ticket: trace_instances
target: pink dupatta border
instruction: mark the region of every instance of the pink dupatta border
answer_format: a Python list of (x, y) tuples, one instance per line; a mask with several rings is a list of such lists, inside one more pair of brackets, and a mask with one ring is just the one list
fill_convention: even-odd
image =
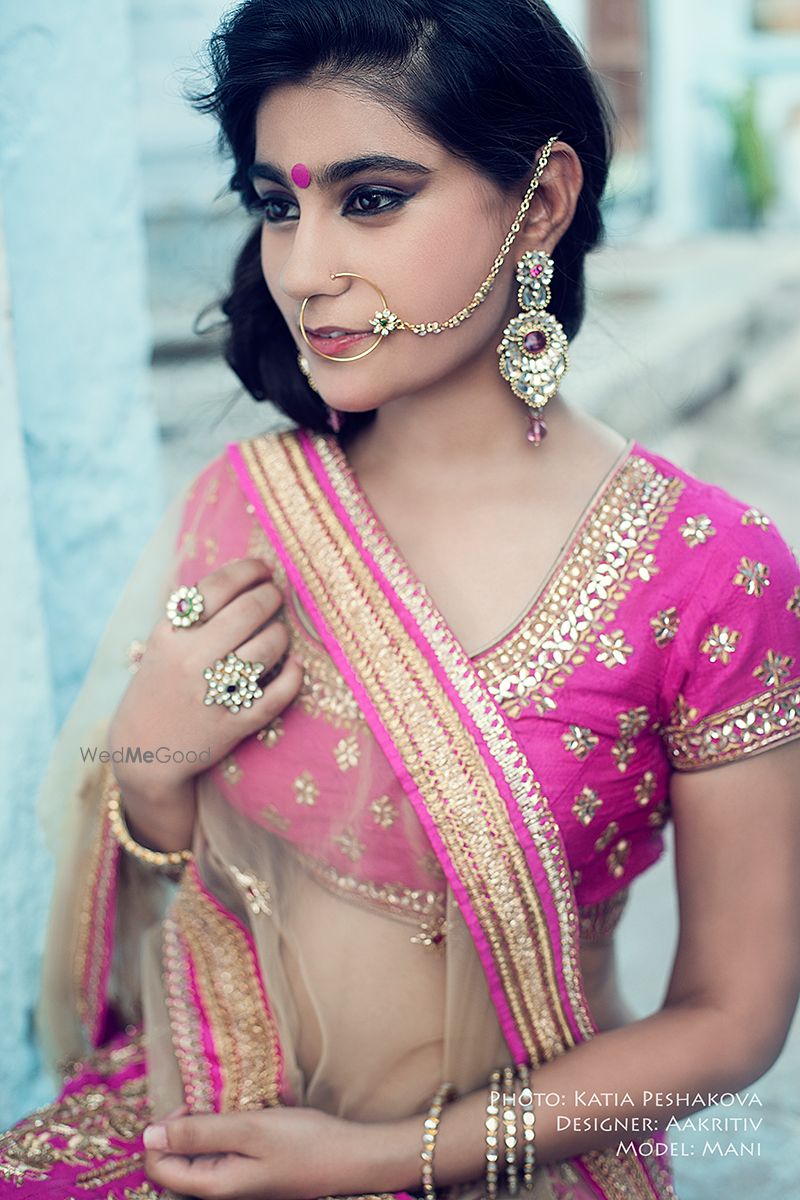
[[(316, 449), (308, 435), (301, 431), (299, 439), (320, 486), (345, 529), (369, 565), (387, 601), (426, 660), (472, 738), (480, 746), (485, 746), (485, 738), (463, 700), (452, 684), (418, 622), (392, 586), (339, 499)], [(424, 588), (419, 586), (393, 544), (383, 534), (373, 509), (365, 502), (369, 517), (381, 540), (384, 552), (391, 557), (393, 567), (429, 612), (449, 658), (456, 661), (462, 675), (480, 695), (480, 702), (495, 728), (506, 726), (516, 756), (510, 767), (521, 772), (528, 765), (524, 756), (519, 752), (504, 713), (491, 696), (468, 657)], [(503, 800), (517, 838), (525, 850), (526, 859), (538, 893), (543, 899), (548, 896), (550, 885), (528, 827), (495, 755), (484, 752), (484, 760)], [(574, 1035), (580, 1040), (584, 1037), (575, 1017), (566, 984), (560, 955), (554, 954), (560, 999)], [(550, 905), (544, 905), (544, 911), (554, 951), (560, 944), (560, 928), (557, 914)], [(469, 911), (465, 913), (474, 939), (481, 925), (468, 901)], [(429, 836), (433, 823), (420, 795), (421, 815)], [(566, 852), (557, 825), (553, 822), (562, 861), (566, 861)], [(481, 941), (487, 956), (492, 955), (484, 936)], [(496, 1006), (500, 997), (492, 993)], [(502, 990), (498, 979), (495, 988)], [(597, 1032), (593, 1023), (590, 1031)]]
[[(352, 689), (382, 749), (404, 787), (424, 827), (467, 922), (486, 971), (491, 994), (506, 1038), (516, 1058), (525, 1062), (526, 1052), (507, 1003), (486, 937), (474, 912), (465, 888), (452, 863), (421, 795), (363, 685), (353, 674), (345, 654), (332, 635), (299, 570), (285, 551), (280, 535), (264, 505), (255, 483), (250, 475), (238, 445), (232, 442), (226, 449), (244, 492), (256, 509), (281, 559), (286, 572), (325, 643), (332, 658)], [(338, 501), (324, 480), (320, 480), (331, 504), (345, 527), (349, 529), (349, 523)], [(317, 475), (319, 462), (312, 462)], [(382, 588), (390, 599), (381, 579)]]

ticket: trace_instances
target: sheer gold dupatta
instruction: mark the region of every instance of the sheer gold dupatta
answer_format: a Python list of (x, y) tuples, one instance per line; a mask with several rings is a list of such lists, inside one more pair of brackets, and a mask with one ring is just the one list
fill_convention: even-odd
[[(254, 439), (229, 447), (230, 460), (312, 621), (357, 699), (426, 830), (480, 956), (499, 1023), (515, 1061), (539, 1065), (595, 1034), (579, 975), (577, 910), (560, 833), (530, 766), (498, 708), (423, 587), (415, 579), (348, 480), (345, 456), (331, 438), (292, 432)], [(604, 1200), (638, 1200), (675, 1195), (657, 1162), (632, 1153), (594, 1152), (561, 1165), (560, 1178), (581, 1180)]]

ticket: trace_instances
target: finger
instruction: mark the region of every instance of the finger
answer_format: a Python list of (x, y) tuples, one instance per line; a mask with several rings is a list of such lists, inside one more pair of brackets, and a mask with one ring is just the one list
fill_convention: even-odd
[(250, 557), (232, 561), (203, 577), (195, 584), (205, 600), (201, 624), (206, 622), (234, 598), (243, 592), (271, 578), (273, 569), (262, 559)]
[(237, 1154), (221, 1154), (207, 1155), (191, 1158), (169, 1154), (158, 1155), (148, 1151), (145, 1157), (145, 1171), (150, 1180), (174, 1192), (206, 1200), (222, 1200), (238, 1198), (250, 1193), (247, 1183), (247, 1175), (252, 1173), (252, 1160), (243, 1158)]
[(247, 1115), (240, 1113), (218, 1114), (219, 1113), (194, 1115), (149, 1125), (144, 1129), (143, 1138), (146, 1149), (160, 1152), (164, 1154), (186, 1155), (213, 1154), (224, 1152), (245, 1152), (248, 1133)]
[(289, 646), (289, 634), (285, 624), (280, 620), (276, 620), (269, 623), (267, 627), (237, 647), (235, 651), (238, 656), (246, 661), (263, 663), (265, 667), (265, 674), (269, 675), (284, 656)]
[(204, 639), (218, 657), (223, 657), (233, 648), (239, 646), (259, 632), (271, 621), (283, 604), (283, 595), (271, 581), (257, 585), (237, 595), (216, 613), (203, 632)]
[(269, 723), (287, 707), (297, 695), (303, 683), (304, 671), (302, 663), (290, 654), (277, 674), (270, 681), (263, 684), (263, 696), (255, 702), (252, 710), (255, 717), (265, 724)]

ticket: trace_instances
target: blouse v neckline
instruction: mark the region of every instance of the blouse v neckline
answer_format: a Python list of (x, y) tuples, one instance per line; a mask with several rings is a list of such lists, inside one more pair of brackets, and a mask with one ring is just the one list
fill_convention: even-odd
[(333, 435), (322, 435), (326, 440), (352, 499), (372, 525), (380, 541), (402, 564), (409, 577), (428, 597), (455, 641), (472, 661), (479, 662), (487, 656), (496, 653), (507, 640), (512, 640), (517, 632), (546, 596), (568, 561), (574, 544), (611, 492), (629, 461), (639, 450), (637, 440), (630, 437), (584, 506), (531, 598), (527, 601), (519, 614), (506, 629), (493, 637), (491, 641), (472, 651), (465, 648), (434, 600), (426, 585), (418, 576), (380, 518), (363, 488), (342, 447)]

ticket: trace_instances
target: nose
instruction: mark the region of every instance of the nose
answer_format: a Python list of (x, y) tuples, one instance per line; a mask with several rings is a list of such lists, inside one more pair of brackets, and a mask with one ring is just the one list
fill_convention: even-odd
[(315, 222), (306, 216), (301, 216), (297, 221), (291, 247), (278, 278), (278, 284), (284, 293), (296, 302), (298, 317), (301, 303), (305, 297), (337, 297), (346, 292), (351, 281), (347, 278), (333, 279), (333, 273), (342, 268), (335, 246), (323, 230), (321, 222)]

